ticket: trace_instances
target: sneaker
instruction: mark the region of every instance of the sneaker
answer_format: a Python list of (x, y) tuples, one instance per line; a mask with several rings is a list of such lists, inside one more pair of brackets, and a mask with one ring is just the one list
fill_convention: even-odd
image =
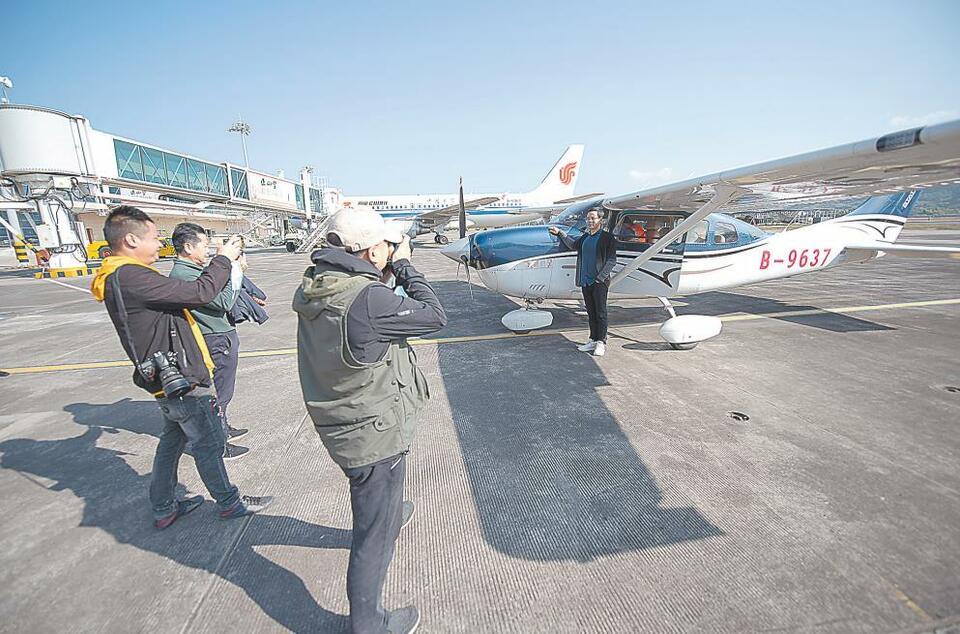
[(236, 440), (246, 435), (249, 431), (248, 429), (238, 428), (234, 428), (228, 425), (227, 432), (228, 430), (228, 440)]
[(597, 341), (590, 340), (589, 341), (577, 347), (578, 351), (585, 352), (590, 352), (594, 350), (597, 345)]
[(249, 448), (237, 445), (234, 445), (228, 442), (225, 446), (223, 457), (223, 461), (230, 461), (241, 457), (249, 452)]
[(220, 518), (224, 520), (251, 515), (262, 511), (271, 505), (274, 500), (274, 496), (241, 496), (239, 500), (230, 508), (226, 510), (221, 510), (219, 514)]
[(593, 351), (593, 356), (599, 357), (604, 356), (605, 352), (605, 343), (602, 341), (598, 341)]
[(410, 522), (415, 509), (415, 504), (411, 501), (404, 501), (402, 505), (402, 513), (401, 530)]
[(410, 634), (416, 631), (420, 622), (420, 614), (416, 607), (411, 606), (392, 610), (387, 613), (387, 621), (386, 626), (388, 634)]
[(178, 518), (187, 514), (200, 507), (204, 503), (204, 498), (200, 495), (177, 501), (177, 508), (169, 515), (163, 518), (154, 521), (155, 527), (160, 530), (164, 530), (174, 523)]

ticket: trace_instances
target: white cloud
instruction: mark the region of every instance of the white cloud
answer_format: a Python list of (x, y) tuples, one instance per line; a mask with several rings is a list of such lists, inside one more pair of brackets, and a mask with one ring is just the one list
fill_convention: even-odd
[(918, 116), (904, 115), (893, 116), (890, 120), (890, 125), (897, 128), (908, 128), (919, 127), (958, 118), (960, 115), (960, 111), (956, 110), (941, 110)]
[(628, 172), (629, 177), (643, 187), (651, 187), (668, 183), (675, 180), (673, 167), (664, 167), (659, 169), (651, 171), (646, 171), (634, 169)]

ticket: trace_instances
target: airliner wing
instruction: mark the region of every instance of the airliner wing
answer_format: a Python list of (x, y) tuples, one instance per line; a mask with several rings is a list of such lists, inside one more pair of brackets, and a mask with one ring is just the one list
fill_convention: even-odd
[(960, 248), (903, 244), (894, 244), (882, 242), (867, 243), (847, 245), (843, 252), (850, 261), (866, 260), (884, 255), (917, 258), (950, 258), (960, 260)]
[(561, 200), (554, 201), (553, 205), (569, 205), (573, 203), (601, 196), (603, 195), (603, 192), (595, 192), (593, 193), (585, 194), (563, 199)]
[(690, 212), (689, 216), (621, 270), (611, 282), (615, 285), (708, 215), (721, 208), (728, 213), (761, 207), (770, 207), (785, 200), (798, 201), (824, 200), (889, 193), (909, 189), (960, 183), (960, 119), (949, 122), (898, 132), (867, 140), (731, 170), (606, 199), (603, 206), (617, 210), (668, 210)]
[[(422, 227), (428, 228), (447, 223), (459, 214), (460, 204), (455, 204), (439, 209), (424, 212), (416, 216)], [(468, 211), (497, 202), (501, 197), (493, 196), (489, 196), (464, 201), (464, 209)]]

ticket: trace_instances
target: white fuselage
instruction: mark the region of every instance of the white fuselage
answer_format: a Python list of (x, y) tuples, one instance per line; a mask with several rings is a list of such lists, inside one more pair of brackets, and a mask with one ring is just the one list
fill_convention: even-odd
[[(414, 224), (418, 216), (424, 213), (459, 205), (459, 194), (426, 194), (422, 195), (361, 196), (343, 197), (344, 206), (366, 206), (375, 210), (385, 219), (398, 224), (404, 231), (408, 231)], [(517, 225), (542, 218), (539, 214), (522, 212), (525, 208), (543, 206), (549, 204), (528, 193), (508, 194), (465, 194), (465, 200), (484, 197), (499, 197), (498, 202), (466, 211), (468, 228), (498, 228)], [(458, 222), (455, 217), (445, 228), (454, 228)]]
[[(848, 244), (880, 239), (893, 243), (902, 228), (904, 219), (887, 216), (849, 216), (790, 231), (768, 235), (744, 246), (687, 252), (683, 256), (660, 253), (609, 291), (612, 298), (674, 297), (733, 287), (825, 269), (849, 261), (842, 253)], [(526, 299), (567, 299), (580, 296), (581, 291), (576, 285), (576, 252), (564, 252), (529, 258), (479, 270), (479, 277), (488, 288), (503, 294)], [(618, 264), (614, 274), (639, 254), (634, 251), (618, 251)]]

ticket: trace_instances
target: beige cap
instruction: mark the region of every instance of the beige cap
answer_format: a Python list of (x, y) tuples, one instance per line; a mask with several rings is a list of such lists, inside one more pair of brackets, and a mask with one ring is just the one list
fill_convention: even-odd
[[(397, 226), (388, 223), (375, 211), (369, 207), (345, 208), (335, 213), (330, 219), (327, 231), (328, 242), (344, 247), (347, 251), (356, 252), (372, 247), (382, 241), (400, 243), (403, 239), (403, 234)], [(335, 236), (336, 240), (330, 241), (330, 236)]]

